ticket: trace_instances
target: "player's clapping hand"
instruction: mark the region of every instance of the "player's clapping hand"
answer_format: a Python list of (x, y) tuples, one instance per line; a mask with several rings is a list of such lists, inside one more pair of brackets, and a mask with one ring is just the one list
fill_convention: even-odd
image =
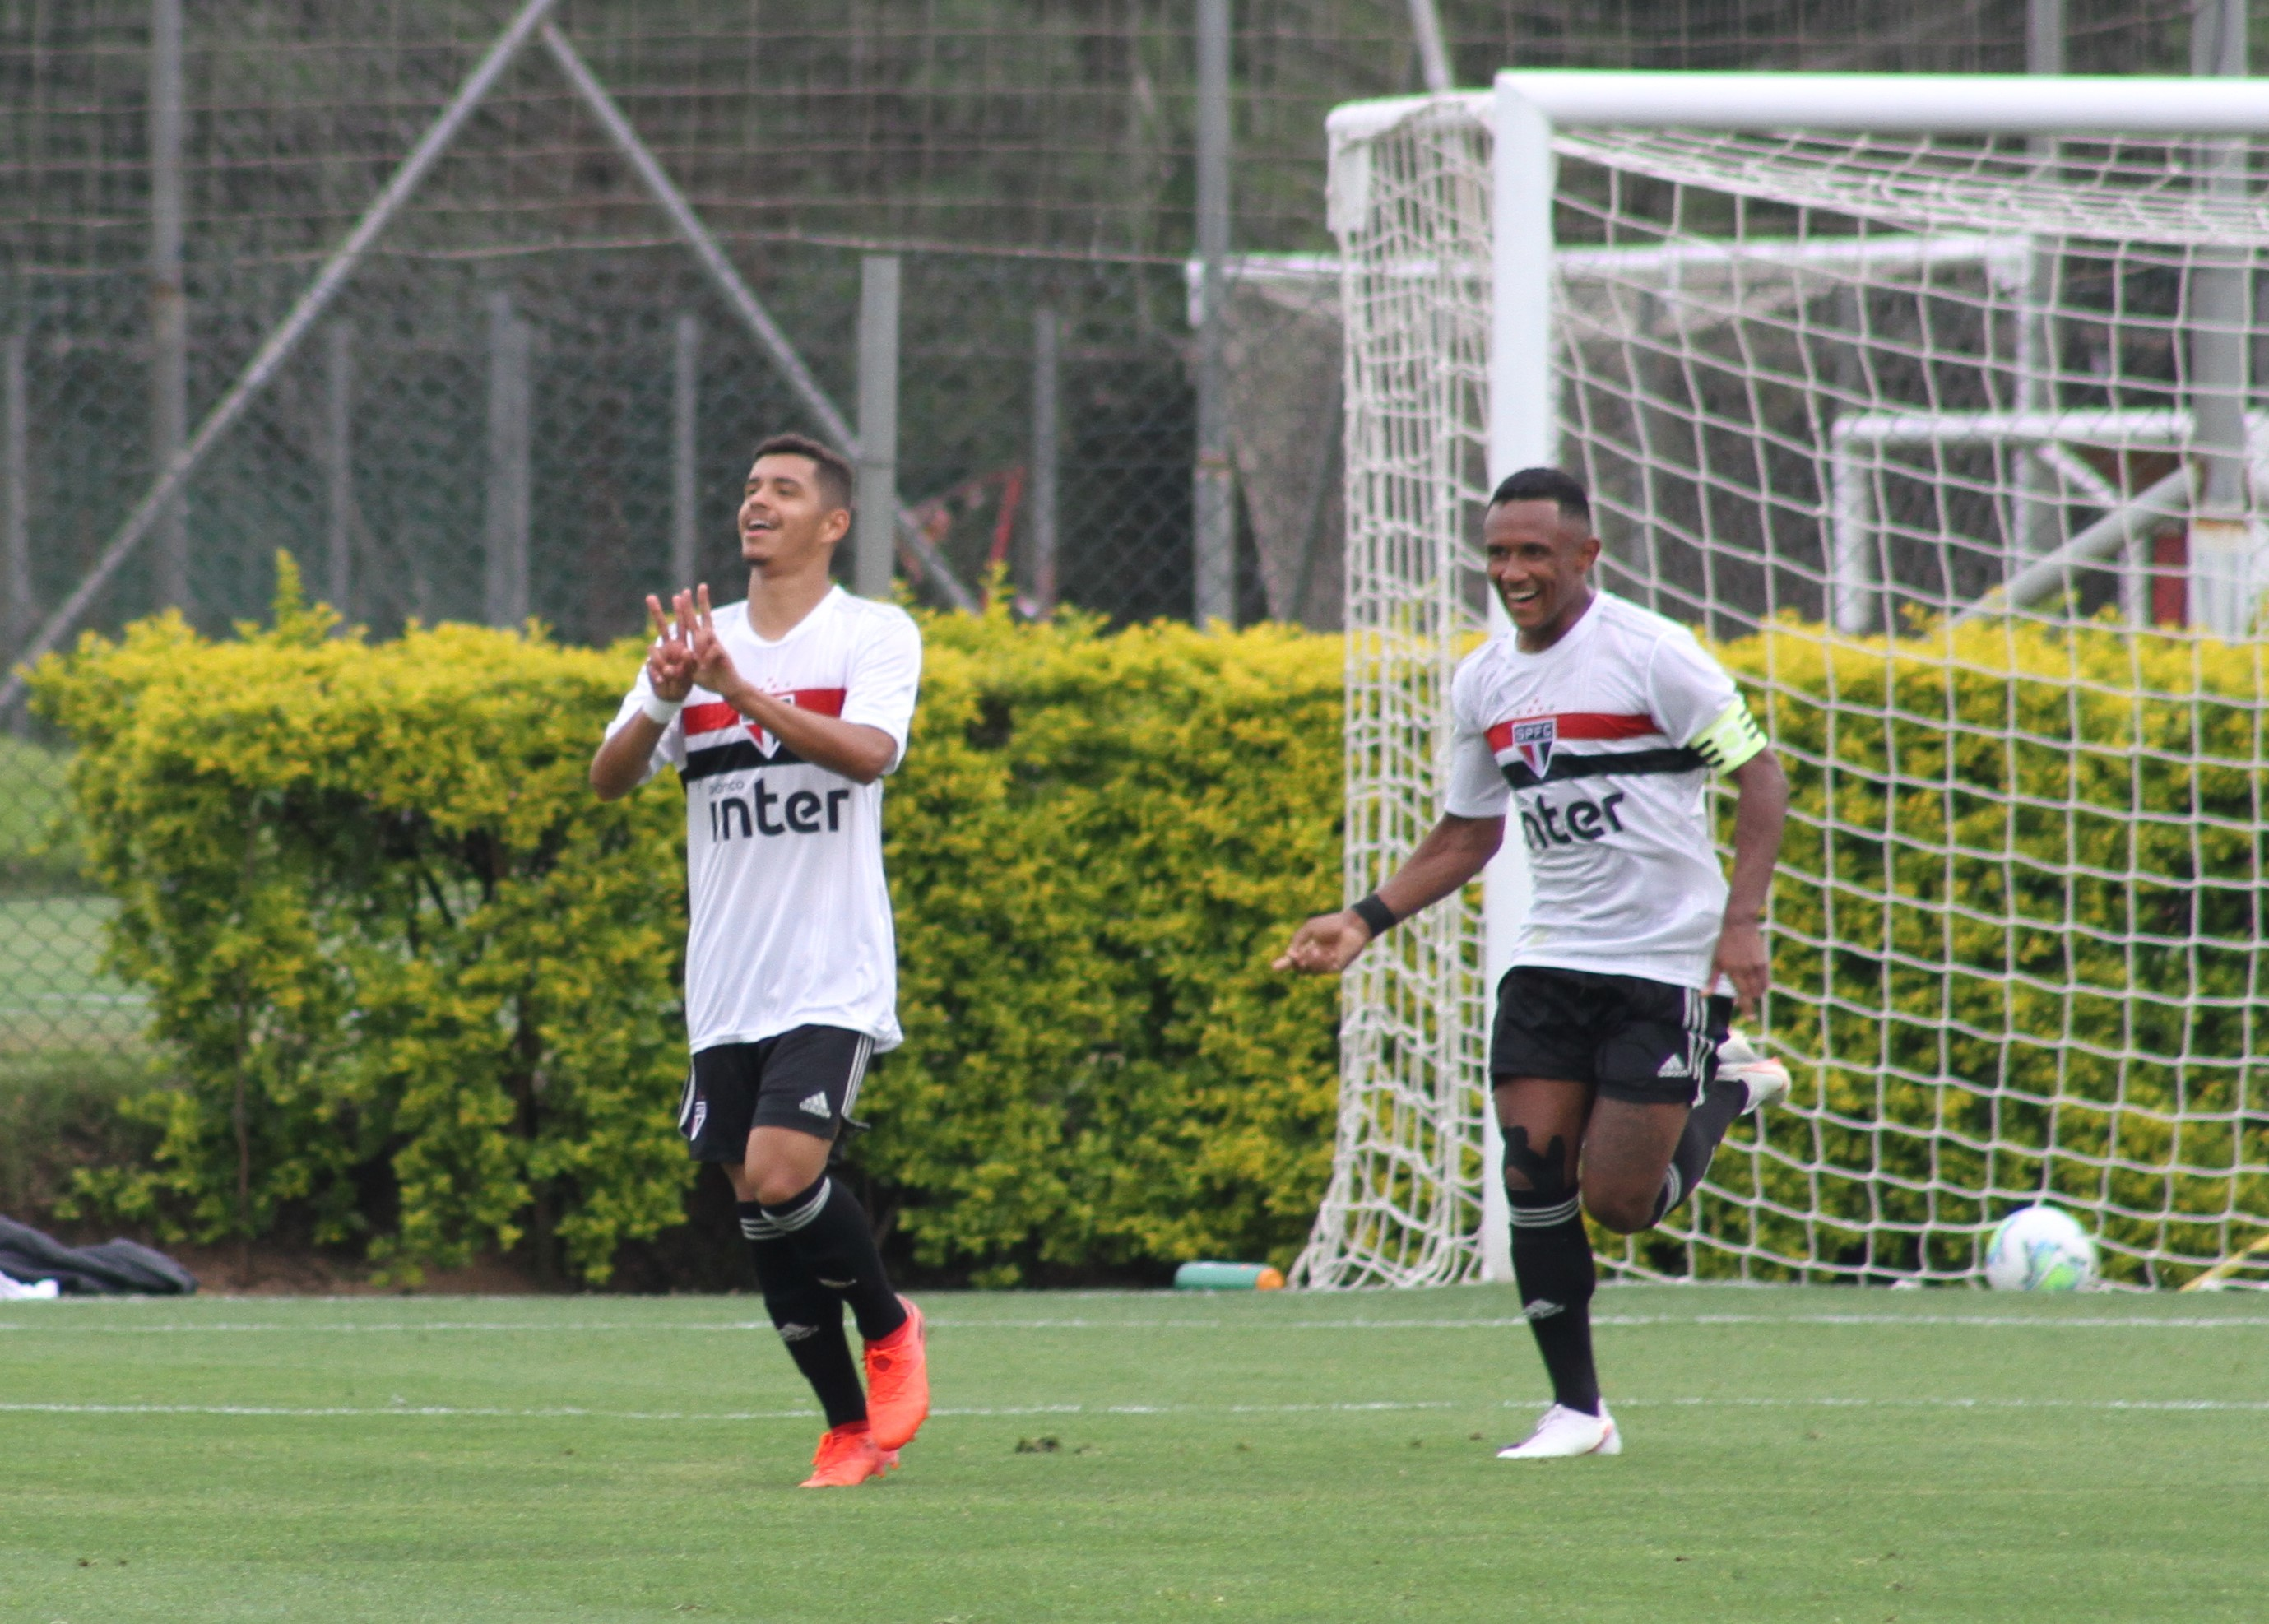
[(1299, 926), (1285, 951), (1272, 963), (1275, 970), (1315, 974), (1338, 974), (1359, 955), (1371, 940), (1369, 926), (1349, 910), (1312, 917)]
[(1753, 1016), (1770, 981), (1770, 957), (1761, 926), (1753, 919), (1728, 919), (1723, 926), (1712, 961), (1712, 986), (1720, 976), (1731, 982), (1739, 1011), (1745, 1017)]
[(693, 594), (680, 593), (675, 600), (678, 630), (691, 653), (694, 679), (703, 687), (731, 702), (741, 685), (736, 668), (715, 631), (708, 587), (703, 583)]
[(645, 668), (648, 683), (658, 698), (667, 701), (679, 701), (687, 697), (695, 679), (695, 664), (690, 646), (679, 634), (677, 624), (655, 596), (649, 594), (647, 599), (653, 641)]

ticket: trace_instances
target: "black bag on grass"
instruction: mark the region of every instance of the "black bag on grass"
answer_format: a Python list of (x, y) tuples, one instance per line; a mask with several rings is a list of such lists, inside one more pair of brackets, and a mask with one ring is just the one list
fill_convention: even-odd
[(81, 1249), (66, 1246), (32, 1227), (0, 1216), (0, 1273), (27, 1284), (52, 1278), (64, 1295), (189, 1295), (197, 1289), (196, 1279), (176, 1261), (154, 1250), (122, 1237)]

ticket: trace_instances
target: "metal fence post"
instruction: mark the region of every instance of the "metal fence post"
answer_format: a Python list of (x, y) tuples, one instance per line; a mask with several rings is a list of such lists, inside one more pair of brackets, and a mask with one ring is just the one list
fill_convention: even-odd
[(698, 375), (700, 330), (698, 318), (690, 313), (680, 314), (676, 321), (674, 348), (671, 488), (670, 589), (690, 589), (695, 585), (698, 568), (697, 499)]
[(1230, 235), (1230, 0), (1199, 0), (1198, 75), (1197, 233), (1202, 282), (1197, 394), (1197, 445), (1194, 476), (1194, 619), (1201, 627), (1216, 620), (1233, 624), (1235, 615), (1234, 488), (1225, 402), (1225, 290), (1223, 272)]
[[(181, 171), (183, 133), (182, 18), (181, 0), (152, 0), (149, 70), (151, 402), (152, 466), (159, 474), (170, 466), (183, 445), (187, 428), (187, 336), (182, 263), (183, 209)], [(178, 494), (159, 516), (154, 588), (161, 603), (188, 609), (189, 601), (186, 503)]]
[(891, 594), (898, 505), (897, 474), (901, 267), (898, 256), (870, 255), (862, 257), (858, 341), (858, 484), (854, 565), (854, 588), (862, 596), (886, 600)]
[[(2028, 249), (2025, 291), (2018, 310), (2014, 336), (2015, 409), (2025, 413), (2052, 407), (2053, 390), (2044, 386), (2053, 375), (2054, 331), (2051, 313), (2055, 300), (2058, 256), (2053, 246), (2044, 251), (2036, 240)], [(2021, 448), (2015, 478), (2014, 528), (2019, 564), (2050, 550), (2062, 538), (2051, 534), (2056, 510), (2045, 500), (2049, 488), (2039, 458)], [(2065, 0), (2027, 0), (2027, 72), (2037, 75), (2062, 75), (2065, 59)], [(2052, 136), (2030, 137), (2027, 148), (2037, 161), (2053, 163), (2058, 144)]]
[(2066, 70), (2066, 0), (2028, 0), (2027, 72), (2038, 75), (2062, 75)]
[(1039, 615), (1053, 614), (1058, 599), (1058, 481), (1060, 448), (1060, 316), (1053, 308), (1043, 306), (1035, 313), (1030, 501), (1030, 587)]
[(352, 436), (353, 360), (351, 328), (344, 321), (332, 323), (325, 332), (326, 417), (325, 454), (328, 506), (328, 599), (343, 617), (352, 616)]
[(532, 398), (528, 379), (531, 338), (528, 326), (516, 315), (509, 292), (499, 290), (490, 296), (490, 374), (488, 411), (488, 475), (486, 525), (486, 620), (494, 626), (511, 627), (522, 624), (529, 614), (530, 445), (528, 414)]
[[(2199, 477), (2188, 531), (2188, 621), (2225, 639), (2251, 637), (2259, 609), (2254, 532), (2246, 485), (2247, 440), (2244, 417), (2248, 382), (2249, 257), (2244, 251), (2194, 249), (2188, 293), (2190, 397)], [(2247, 70), (2247, 0), (2206, 0), (2193, 16), (2192, 68), (2200, 76), (2243, 77)], [(2210, 194), (2218, 199), (2242, 200), (2247, 193), (2249, 144), (2242, 138), (2202, 143), (2198, 157)]]
[(1446, 94), (1454, 89), (1454, 81), (1446, 50), (1441, 21), (1434, 0), (1409, 0), (1415, 48), (1423, 83), (1430, 94)]
[(27, 338), (18, 331), (0, 341), (0, 586), (5, 586), (4, 643), (7, 656), (11, 661), (31, 634), (33, 626), (29, 547)]

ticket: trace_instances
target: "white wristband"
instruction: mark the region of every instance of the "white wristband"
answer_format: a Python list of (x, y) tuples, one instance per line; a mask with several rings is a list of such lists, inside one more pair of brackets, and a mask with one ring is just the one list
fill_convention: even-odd
[(665, 727), (677, 716), (684, 703), (684, 699), (669, 700), (649, 692), (640, 702), (640, 709), (645, 715), (658, 725)]

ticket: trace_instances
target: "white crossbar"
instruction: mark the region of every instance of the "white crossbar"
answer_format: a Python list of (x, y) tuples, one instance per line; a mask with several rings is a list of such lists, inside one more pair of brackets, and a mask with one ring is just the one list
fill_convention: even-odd
[[(2169, 77), (1800, 73), (1704, 73), (1630, 70), (1505, 70), (1496, 83), (1531, 104), (1555, 125), (1655, 129), (1683, 126), (1741, 131), (1800, 129), (1874, 134), (2117, 134), (2175, 136), (2269, 133), (2269, 85), (2249, 78), (2218, 79)], [(1423, 110), (1447, 103), (1475, 119), (1490, 118), (1492, 94), (1469, 92), (1449, 97), (1404, 97), (1349, 104), (1333, 110), (1327, 125), (1334, 141), (1362, 140)]]

